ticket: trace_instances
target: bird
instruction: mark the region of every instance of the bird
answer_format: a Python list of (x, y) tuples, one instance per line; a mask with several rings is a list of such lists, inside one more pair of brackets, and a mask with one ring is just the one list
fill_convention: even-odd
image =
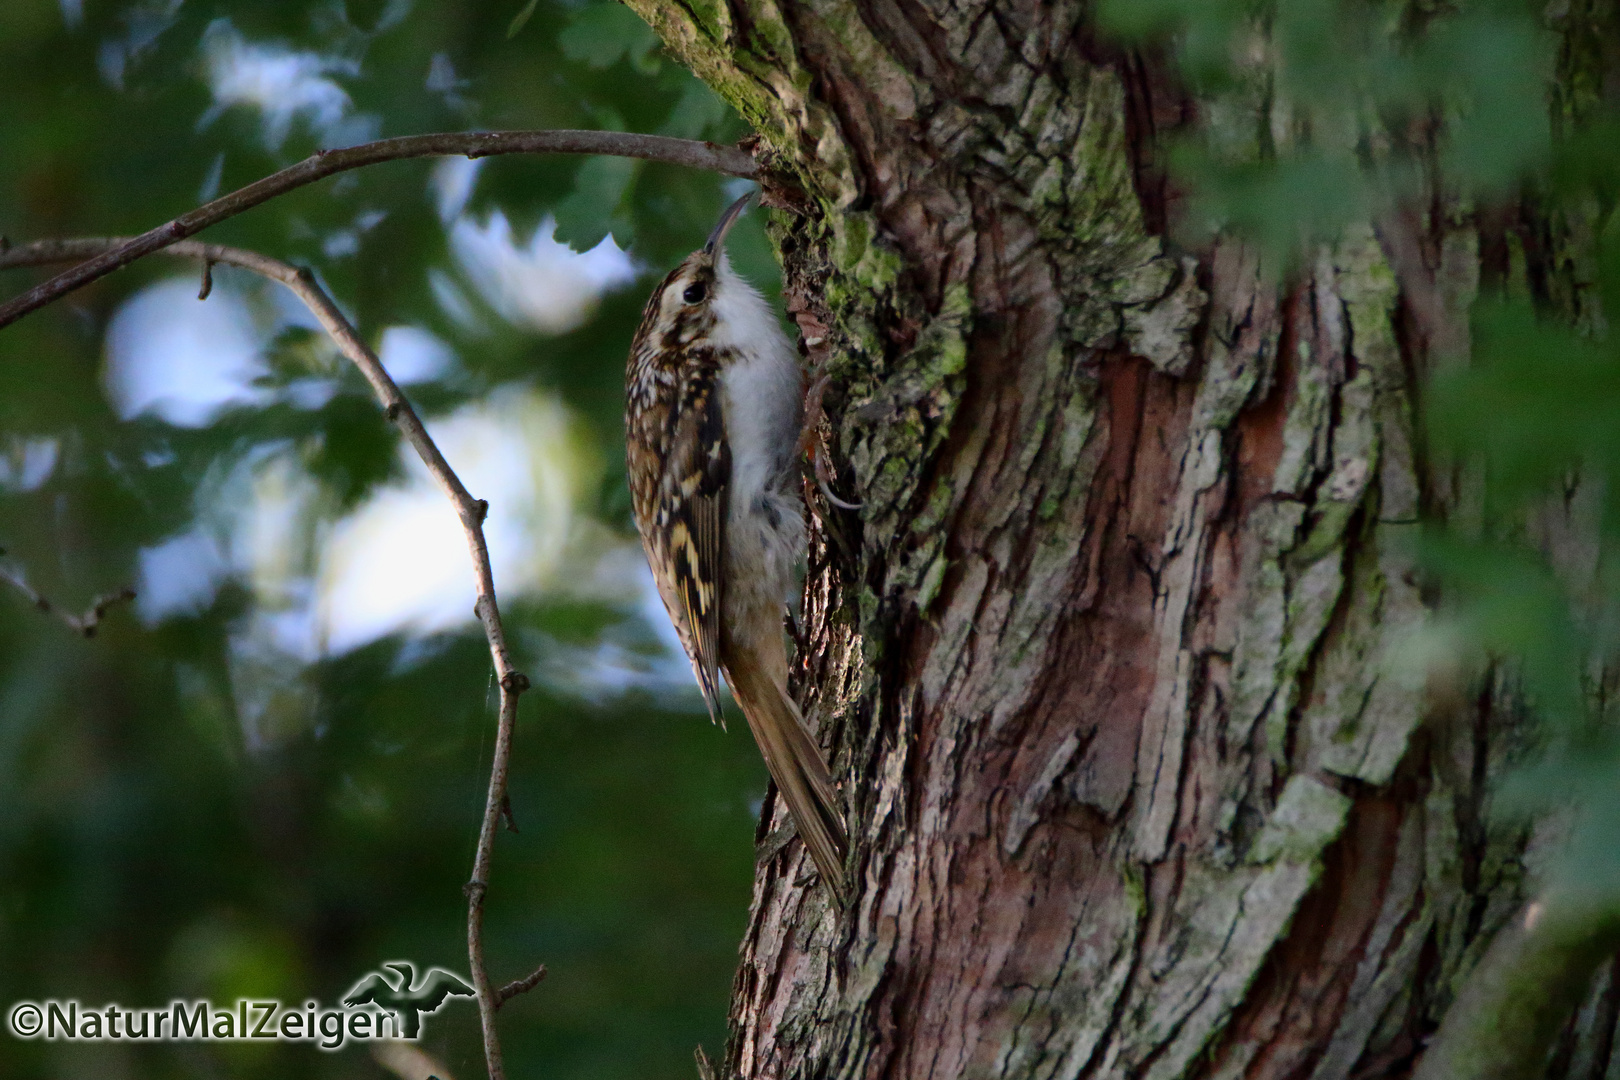
[(840, 900), (846, 893), (847, 834), (827, 763), (787, 688), (788, 663), (783, 620), (806, 545), (805, 507), (797, 479), (804, 381), (796, 352), (764, 297), (732, 268), (724, 246), (727, 233), (746, 208), (752, 194), (737, 199), (723, 213), (706, 242), (671, 271), (649, 297), (627, 364), (626, 408), (627, 469), (635, 521), (662, 600), (690, 661), (712, 722), (722, 725), (718, 680), (722, 671), (822, 879)]
[(393, 961), (380, 965), (393, 971), (401, 977), (397, 986), (379, 971), (371, 973), (350, 989), (343, 999), (343, 1004), (352, 1007), (374, 1004), (395, 1017), (399, 1038), (416, 1039), (421, 1031), (421, 1015), (434, 1013), (449, 996), (476, 996), (476, 991), (458, 976), (442, 968), (431, 968), (425, 975), (421, 984), (412, 989), (415, 971), (413, 964), (404, 961)]

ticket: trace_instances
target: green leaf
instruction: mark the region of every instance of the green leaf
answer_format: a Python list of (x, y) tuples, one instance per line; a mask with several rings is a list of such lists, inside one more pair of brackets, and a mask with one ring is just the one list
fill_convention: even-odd
[(524, 27), (535, 13), (539, 0), (530, 0), (512, 20), (505, 34), (508, 40), (516, 36)]
[(630, 220), (622, 211), (625, 195), (643, 163), (633, 159), (603, 156), (590, 159), (579, 168), (573, 192), (555, 208), (554, 213), (558, 225), (556, 237), (581, 251), (594, 247), (610, 232), (615, 232), (623, 246), (629, 243)]
[(722, 125), (730, 117), (730, 108), (705, 84), (692, 79), (687, 84), (660, 129), (660, 133), (683, 138), (702, 138)]
[(650, 27), (629, 9), (617, 3), (605, 3), (584, 8), (573, 15), (567, 28), (558, 35), (558, 42), (567, 57), (584, 63), (592, 69), (604, 69), (627, 57), (638, 70), (645, 70), (650, 55), (659, 45), (659, 40)]

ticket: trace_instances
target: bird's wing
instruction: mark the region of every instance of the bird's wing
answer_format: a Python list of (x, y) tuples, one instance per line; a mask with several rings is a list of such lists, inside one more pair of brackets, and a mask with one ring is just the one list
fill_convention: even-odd
[(445, 996), (477, 996), (474, 988), (452, 972), (441, 968), (432, 968), (425, 977), (422, 986), (417, 989), (417, 995), (425, 999), (437, 996), (437, 1000), (441, 1002)]
[(726, 441), (717, 369), (706, 365), (684, 377), (668, 414), (665, 443), (668, 448), (659, 479), (652, 521), (643, 525), (643, 538), (662, 598), (691, 661), (712, 720), (721, 723), (718, 687), (724, 530), (731, 469), (730, 451)]
[(374, 973), (362, 980), (349, 990), (343, 999), (343, 1005), (355, 1006), (372, 1003), (379, 1000), (379, 993), (385, 996), (393, 994), (393, 989), (380, 974)]

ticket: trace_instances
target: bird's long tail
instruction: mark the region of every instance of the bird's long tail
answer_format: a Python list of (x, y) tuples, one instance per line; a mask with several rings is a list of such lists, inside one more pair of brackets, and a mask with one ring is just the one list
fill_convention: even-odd
[[(805, 730), (800, 712), (787, 693), (785, 685), (786, 658), (764, 657), (755, 652), (738, 656), (735, 648), (726, 669), (727, 681), (748, 722), (766, 764), (823, 879), (840, 899), (847, 895), (844, 863), (849, 843), (829, 772), (821, 750)], [(780, 682), (771, 676), (778, 665), (784, 678)]]

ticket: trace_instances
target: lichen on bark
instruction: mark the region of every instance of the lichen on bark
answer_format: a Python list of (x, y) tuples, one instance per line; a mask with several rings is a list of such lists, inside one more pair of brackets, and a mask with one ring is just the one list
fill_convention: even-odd
[[(1192, 111), (1152, 61), (1098, 44), (1085, 6), (1066, 0), (936, 4), (920, 0), (629, 0), (676, 54), (755, 125), (783, 193), (771, 227), (808, 360), (830, 373), (827, 427), (841, 490), (864, 504), (852, 514), (818, 499), (797, 683), (833, 761), (851, 823), (855, 899), (846, 911), (831, 906), (777, 808), (766, 808), (753, 908), (736, 981), (727, 1077), (1311, 1077), (1316, 1080), (1397, 1074), (1410, 1065), (1487, 941), (1520, 901), (1520, 831), (1489, 826), (1486, 759), (1501, 752), (1497, 695), (1439, 695), (1401, 662), (1428, 611), (1415, 547), (1421, 514), (1451, 496), (1417, 429), (1422, 373), (1462, 349), (1480, 258), (1470, 222), (1443, 211), (1425, 222), (1417, 260), (1385, 221), (1356, 223), (1307, 251), (1295, 275), (1280, 282), (1252, 247), (1227, 236), (1182, 252), (1162, 233), (1170, 191), (1155, 165), (1157, 140)], [(1281, 104), (1258, 92), (1232, 106), (1230, 130), (1262, 131)]]

